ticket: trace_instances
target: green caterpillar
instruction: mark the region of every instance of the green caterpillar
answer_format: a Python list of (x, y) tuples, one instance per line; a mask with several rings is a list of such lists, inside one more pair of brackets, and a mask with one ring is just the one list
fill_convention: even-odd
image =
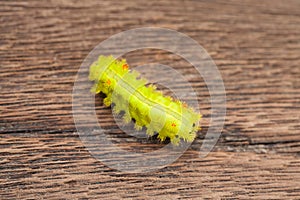
[(117, 114), (124, 110), (123, 118), (125, 123), (129, 123), (133, 118), (135, 121), (135, 129), (140, 130), (144, 125), (147, 129), (146, 133), (150, 136), (154, 135), (154, 133), (158, 133), (158, 137), (162, 142), (168, 137), (173, 144), (177, 145), (181, 139), (188, 142), (192, 142), (196, 136), (196, 133), (200, 128), (199, 122), (201, 118), (201, 114), (197, 113), (185, 103), (168, 96), (165, 96), (152, 85), (146, 86), (148, 80), (139, 78), (139, 72), (130, 69), (125, 59), (117, 60), (112, 56), (99, 56), (98, 60), (93, 63), (90, 67), (89, 79), (96, 82), (90, 91), (97, 94), (101, 92), (105, 94), (104, 105), (109, 106), (114, 102), (113, 112)]

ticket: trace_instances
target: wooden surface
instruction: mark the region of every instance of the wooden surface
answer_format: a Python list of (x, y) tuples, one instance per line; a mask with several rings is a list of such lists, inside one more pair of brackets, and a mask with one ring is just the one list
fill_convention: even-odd
[[(300, 193), (300, 48), (300, 1), (290, 1), (170, 1), (76, 1), (55, 0), (51, 1), (0, 1), (0, 8), (0, 134), (0, 199), (121, 199), (199, 199), (203, 198), (216, 199), (300, 199)], [(189, 150), (178, 160), (169, 166), (151, 174), (126, 174), (109, 168), (91, 156), (77, 135), (72, 116), (72, 89), (77, 71), (85, 56), (99, 43), (113, 34), (132, 28), (150, 26), (170, 28), (189, 35), (203, 46), (215, 61), (222, 75), (226, 89), (227, 101), (227, 115), (223, 133), (213, 152), (203, 159), (198, 158), (200, 146), (208, 127), (210, 112), (209, 96), (204, 81), (191, 79), (193, 86), (203, 95), (199, 97), (201, 110), (204, 115), (203, 129)], [(128, 60), (134, 65), (140, 62), (157, 61), (173, 66), (189, 76), (186, 63), (165, 52), (153, 51), (138, 51), (128, 55)], [(137, 140), (121, 141), (128, 136), (124, 134), (114, 135), (116, 140), (120, 139), (124, 148), (130, 146), (147, 151), (162, 145), (150, 142), (141, 143)]]

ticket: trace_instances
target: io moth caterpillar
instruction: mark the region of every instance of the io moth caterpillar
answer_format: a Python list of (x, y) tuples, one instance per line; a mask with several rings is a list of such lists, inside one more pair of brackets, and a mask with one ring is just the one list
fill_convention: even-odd
[(154, 135), (154, 133), (158, 133), (158, 137), (162, 142), (168, 137), (173, 144), (178, 144), (181, 139), (188, 142), (192, 142), (196, 136), (196, 132), (200, 129), (199, 123), (201, 115), (188, 106), (187, 104), (168, 96), (164, 96), (162, 92), (158, 91), (154, 85), (146, 86), (148, 80), (139, 78), (139, 72), (130, 69), (125, 59), (117, 60), (112, 56), (99, 56), (98, 60), (93, 63), (90, 67), (89, 79), (95, 83), (91, 90), (92, 92), (97, 94), (101, 92), (105, 94), (104, 105), (109, 106), (114, 103), (113, 112), (117, 114), (123, 111), (124, 113), (123, 118), (125, 123), (129, 123), (133, 118), (135, 121), (135, 128), (139, 131), (144, 125), (147, 129), (146, 133), (150, 136)]

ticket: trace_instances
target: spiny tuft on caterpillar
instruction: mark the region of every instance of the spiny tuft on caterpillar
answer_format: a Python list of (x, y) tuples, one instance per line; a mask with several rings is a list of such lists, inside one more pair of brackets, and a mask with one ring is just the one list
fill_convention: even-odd
[(164, 96), (160, 91), (156, 90), (156, 86), (147, 84), (147, 80), (139, 78), (139, 73), (133, 70), (129, 70), (129, 65), (127, 64), (125, 59), (117, 60), (112, 56), (101, 56), (90, 67), (89, 79), (95, 83), (91, 90), (95, 94), (103, 92), (106, 96), (103, 103), (107, 106), (109, 106), (113, 103), (115, 104), (113, 112), (117, 114), (123, 110), (124, 114), (123, 118), (125, 123), (129, 123), (133, 118), (135, 121), (135, 129), (140, 130), (144, 125), (147, 129), (146, 133), (150, 136), (154, 135), (154, 133), (158, 133), (158, 137), (162, 142), (168, 137), (173, 144), (177, 145), (181, 139), (188, 142), (192, 142), (196, 136), (196, 132), (201, 129), (199, 123), (202, 116), (196, 112), (184, 102), (174, 99), (168, 96)]

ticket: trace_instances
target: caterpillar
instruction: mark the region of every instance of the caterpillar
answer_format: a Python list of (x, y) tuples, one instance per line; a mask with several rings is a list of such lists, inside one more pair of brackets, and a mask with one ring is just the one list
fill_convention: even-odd
[(169, 96), (164, 96), (162, 92), (158, 90), (154, 84), (148, 84), (147, 80), (140, 77), (140, 75), (137, 71), (130, 69), (128, 64), (125, 59), (118, 60), (111, 56), (105, 56), (101, 55), (89, 68), (89, 80), (94, 82), (91, 92), (95, 94), (100, 93), (104, 93), (106, 96), (103, 101), (105, 106), (110, 106), (114, 103), (113, 112), (117, 114), (123, 111), (124, 113), (123, 117), (124, 123), (128, 123), (134, 119), (135, 121), (135, 129), (139, 130), (146, 126), (146, 135), (153, 136), (156, 132), (158, 140), (163, 141), (169, 138), (171, 143), (175, 145), (178, 145), (181, 139), (187, 142), (191, 142), (195, 139), (197, 131), (201, 129), (199, 123), (201, 118), (201, 114), (196, 112), (184, 102), (174, 99)]

